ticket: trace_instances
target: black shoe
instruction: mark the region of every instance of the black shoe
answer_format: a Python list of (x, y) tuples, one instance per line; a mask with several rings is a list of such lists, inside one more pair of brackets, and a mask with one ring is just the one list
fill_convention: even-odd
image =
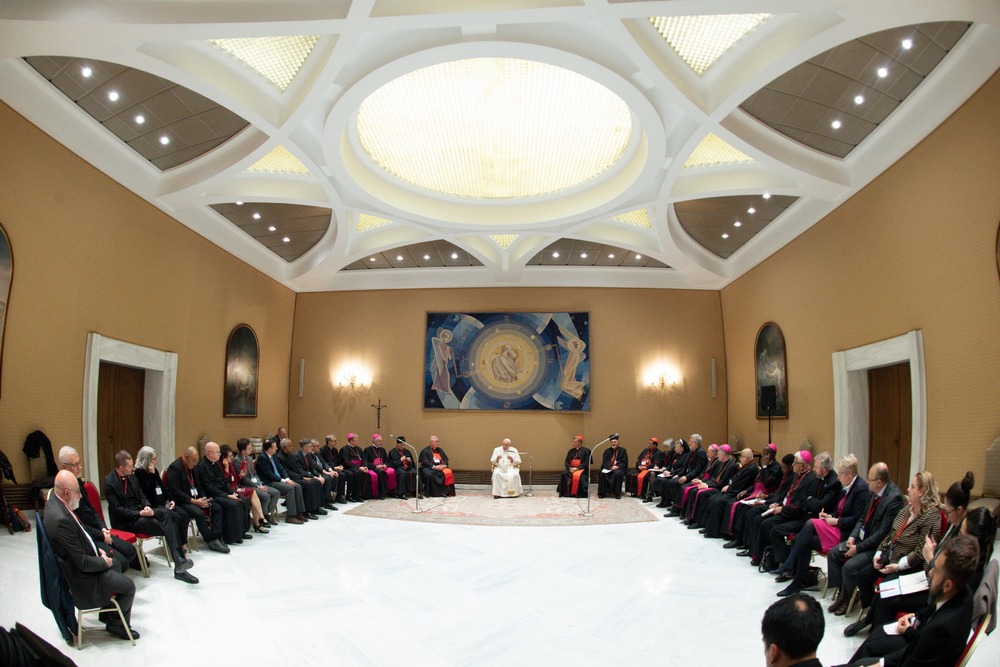
[(346, 504), (348, 503), (348, 499), (341, 495), (337, 497), (335, 502), (342, 504)]
[(419, 499), (423, 499), (426, 497), (422, 494), (418, 494), (417, 497)]
[(328, 510), (333, 510), (335, 511), (337, 509), (333, 503), (331, 502), (326, 502), (328, 503), (324, 503), (323, 507)]
[(761, 559), (759, 558), (752, 558), (750, 562), (751, 567), (757, 567), (761, 564)]
[(247, 540), (253, 539), (252, 538), (252, 534), (248, 533), (244, 533), (242, 536), (242, 539)]
[(846, 627), (843, 632), (846, 637), (853, 637), (869, 626), (867, 619), (863, 619), (850, 624)]
[(777, 597), (784, 597), (792, 595), (799, 593), (802, 589), (796, 585), (792, 584), (777, 593)]
[(621, 495), (620, 493), (616, 493), (615, 496), (616, 499), (621, 499)]
[(598, 494), (598, 498), (600, 499), (604, 499), (606, 496), (603, 494)]
[(319, 516), (317, 514), (313, 513), (307, 513), (307, 515), (308, 519), (313, 520), (318, 520)]
[(225, 554), (229, 554), (231, 552), (230, 548), (221, 541), (217, 539), (209, 542), (208, 547), (210, 550)]
[(199, 580), (188, 572), (177, 572), (175, 569), (174, 578), (180, 581), (191, 584), (198, 584)]
[[(303, 523), (308, 521), (309, 519), (310, 521), (310, 516), (305, 513), (301, 513), (297, 515), (297, 518), (301, 520)], [(314, 518), (319, 518), (317, 517), (311, 517)]]
[(405, 501), (408, 499), (407, 494), (404, 493), (399, 495), (398, 498)]
[(361, 499), (356, 497), (349, 497), (348, 500), (352, 503), (360, 503), (365, 502)]
[(687, 528), (690, 529), (699, 529), (700, 527), (698, 523), (692, 521), (688, 523)]
[[(702, 534), (706, 534), (708, 529), (706, 528), (708, 527), (701, 527), (703, 528), (699, 528), (699, 533)], [(708, 537), (707, 534), (706, 537)]]
[(339, 511), (339, 508), (335, 506), (330, 506), (328, 509), (331, 511)]
[(673, 507), (672, 507), (668, 510), (668, 514), (672, 516), (679, 516), (680, 512), (679, 508)]
[(193, 561), (185, 558), (175, 559), (175, 573), (181, 573), (185, 572), (190, 569), (193, 565)]
[(644, 503), (651, 503), (653, 499), (649, 498), (645, 498), (641, 501)]
[(655, 506), (658, 508), (664, 508), (668, 507), (668, 504), (664, 502), (660, 502)]
[(785, 572), (781, 572), (775, 579), (775, 583), (784, 583), (792, 580), (793, 576)]
[(327, 510), (326, 510), (321, 507), (317, 508), (314, 512), (314, 514), (319, 515), (328, 515), (328, 514)]
[(745, 548), (735, 554), (739, 557), (748, 557), (750, 556), (750, 552), (748, 548)]
[[(107, 626), (105, 628), (106, 632), (123, 640), (129, 641), (130, 638), (125, 628), (119, 625)], [(137, 630), (131, 629), (132, 639), (138, 639), (140, 636)]]
[(738, 540), (732, 539), (724, 544), (722, 548), (728, 549), (732, 549), (740, 547)]
[(501, 497), (498, 495), (494, 495), (493, 497), (494, 499), (498, 499)]

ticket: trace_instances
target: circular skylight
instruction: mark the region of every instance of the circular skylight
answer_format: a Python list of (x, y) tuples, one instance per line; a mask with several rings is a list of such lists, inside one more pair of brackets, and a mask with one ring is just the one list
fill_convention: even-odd
[(402, 181), (433, 192), (467, 198), (518, 198), (549, 194), (577, 186), (605, 172), (620, 159), (629, 143), (632, 126), (630, 111), (624, 101), (601, 84), (569, 70), (539, 62), (506, 58), (479, 58), (448, 62), (414, 71), (383, 85), (360, 104), (357, 122), (360, 144), (378, 166)]

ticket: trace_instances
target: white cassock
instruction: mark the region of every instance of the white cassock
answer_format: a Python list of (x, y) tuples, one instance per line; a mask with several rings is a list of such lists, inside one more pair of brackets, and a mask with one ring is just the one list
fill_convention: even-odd
[[(514, 497), (522, 495), (523, 491), (518, 468), (521, 462), (518, 451), (512, 446), (505, 452), (501, 445), (492, 452), (491, 462), (493, 466), (492, 479), (492, 495), (503, 497)], [(509, 460), (509, 456), (513, 461)]]

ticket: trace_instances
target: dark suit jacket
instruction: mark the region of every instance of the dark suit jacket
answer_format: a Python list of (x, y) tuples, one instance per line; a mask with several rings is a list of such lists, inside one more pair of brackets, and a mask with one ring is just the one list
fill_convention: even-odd
[(375, 458), (381, 458), (381, 465), (389, 465), (388, 456), (385, 449), (381, 447), (376, 448), (373, 444), (364, 450), (364, 458), (366, 462), (366, 467), (373, 468), (375, 465)]
[[(276, 457), (270, 457), (263, 452), (256, 462), (256, 470), (265, 486), (279, 482), (283, 479), (290, 479), (281, 460)], [(274, 470), (275, 465), (278, 470), (278, 476), (275, 475)], [(274, 464), (272, 467), (272, 460)]]
[[(817, 487), (817, 477), (810, 471), (804, 474), (800, 482), (796, 484), (793, 476), (791, 485), (787, 488), (784, 494), (780, 494), (776, 502), (783, 505), (781, 515), (783, 521), (802, 519), (805, 515), (804, 503), (815, 494)], [(784, 504), (786, 496), (789, 503)]]
[(842, 485), (835, 471), (830, 470), (825, 478), (817, 478), (817, 488), (813, 496), (806, 500), (803, 507), (807, 516), (813, 518), (818, 517), (821, 511), (832, 515), (835, 511), (841, 495)]
[[(419, 464), (421, 468), (431, 469), (435, 464), (433, 459), (434, 453), (429, 445), (421, 451), (419, 458)], [(437, 454), (445, 466), (448, 467), (448, 458), (443, 448), (438, 447)]]
[[(896, 484), (890, 481), (883, 493), (880, 501), (866, 524), (863, 519), (868, 515), (868, 508), (878, 497), (874, 494), (870, 494), (869, 503), (863, 511), (850, 536), (854, 538), (858, 552), (875, 551), (882, 540), (891, 528), (893, 520), (904, 504), (904, 499), (900, 490)], [(866, 532), (864, 540), (860, 539), (860, 532), (863, 526)]]
[(735, 459), (732, 458), (723, 464), (720, 459), (720, 464), (715, 474), (709, 479), (706, 482), (711, 489), (720, 489), (730, 483), (730, 482), (738, 470), (738, 464)]
[[(367, 467), (364, 462), (364, 453), (360, 447), (352, 448), (350, 444), (348, 444), (341, 448), (341, 462), (345, 469), (356, 469), (360, 467)], [(361, 462), (357, 464), (353, 463), (355, 456)]]
[(110, 600), (110, 592), (106, 578), (101, 575), (111, 570), (103, 558), (93, 551), (101, 548), (96, 544), (92, 546), (85, 535), (71, 515), (70, 511), (54, 492), (45, 505), (45, 530), (64, 576), (68, 583), (76, 604), (81, 608), (93, 608), (102, 606)]
[(98, 514), (90, 502), (84, 486), (84, 482), (81, 478), (77, 478), (79, 489), (81, 496), (79, 505), (75, 513), (92, 539), (97, 543), (103, 543), (103, 529), (107, 527), (104, 522)]
[(305, 474), (296, 458), (294, 453), (290, 455), (278, 450), (275, 455), (275, 459), (282, 463), (288, 478), (294, 481), (301, 483), (305, 477), (312, 477), (311, 473), (307, 475)]
[(212, 462), (207, 458), (202, 458), (193, 470), (198, 490), (204, 497), (216, 499), (225, 498), (232, 492), (220, 465)]
[(849, 489), (839, 518), (838, 524), (841, 534), (841, 539), (846, 540), (852, 532), (855, 525), (860, 521), (867, 506), (869, 495), (869, 489), (866, 480), (859, 475)]
[(415, 463), (409, 450), (405, 450), (401, 453), (395, 446), (388, 451), (389, 466), (395, 469), (404, 469), (402, 457), (410, 457), (409, 466), (409, 470), (415, 469)]
[(754, 462), (740, 468), (732, 477), (731, 481), (728, 481), (729, 489), (725, 492), (734, 496), (744, 491), (748, 491), (752, 489), (759, 472), (758, 467)]
[(934, 612), (932, 605), (917, 613), (917, 618), (921, 621), (918, 627), (909, 629), (903, 636), (907, 643), (905, 648), (884, 657), (886, 667), (930, 667), (956, 664), (965, 647), (972, 619), (972, 599), (965, 587)]
[(112, 527), (127, 530), (132, 526), (134, 522), (141, 518), (139, 513), (145, 506), (153, 507), (142, 492), (140, 485), (133, 475), (123, 480), (119, 477), (116, 470), (112, 470), (104, 479), (104, 494), (109, 506)]
[(687, 463), (688, 467), (682, 475), (689, 481), (696, 479), (703, 473), (708, 466), (708, 459), (706, 450), (701, 446), (690, 452), (691, 455)]
[(628, 457), (627, 452), (623, 447), (619, 446), (618, 448), (607, 448), (602, 456), (602, 469), (609, 469), (613, 465), (617, 465), (622, 475), (628, 470)]
[[(191, 504), (192, 496), (190, 491), (191, 483), (187, 468), (185, 462), (182, 457), (179, 457), (170, 464), (166, 470), (166, 487), (167, 493), (174, 502), (178, 505), (184, 505)], [(197, 482), (195, 482), (196, 490), (197, 493)], [(191, 476), (195, 474), (192, 471)]]
[(327, 445), (323, 445), (319, 450), (320, 455), (325, 462), (331, 467), (335, 468), (338, 466), (342, 465), (340, 453), (336, 448), (330, 447)]
[(290, 457), (286, 457), (286, 461), (291, 461), (291, 465), (295, 467), (295, 472), (299, 474), (302, 478), (308, 478), (315, 477), (316, 473), (313, 469), (311, 462), (307, 460), (304, 452), (300, 449), (299, 451), (293, 453)]

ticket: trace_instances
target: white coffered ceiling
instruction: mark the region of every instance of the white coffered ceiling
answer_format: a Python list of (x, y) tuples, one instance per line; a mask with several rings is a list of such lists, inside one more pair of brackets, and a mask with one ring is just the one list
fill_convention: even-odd
[(905, 154), (965, 101), (1000, 65), (1000, 4), (992, 0), (744, 0), (615, 1), (611, 0), (283, 0), (135, 0), (7, 1), (0, 8), (0, 98), (57, 140), (125, 186), (222, 248), (297, 291), (480, 286), (604, 286), (718, 289), (747, 271), (814, 224)]

